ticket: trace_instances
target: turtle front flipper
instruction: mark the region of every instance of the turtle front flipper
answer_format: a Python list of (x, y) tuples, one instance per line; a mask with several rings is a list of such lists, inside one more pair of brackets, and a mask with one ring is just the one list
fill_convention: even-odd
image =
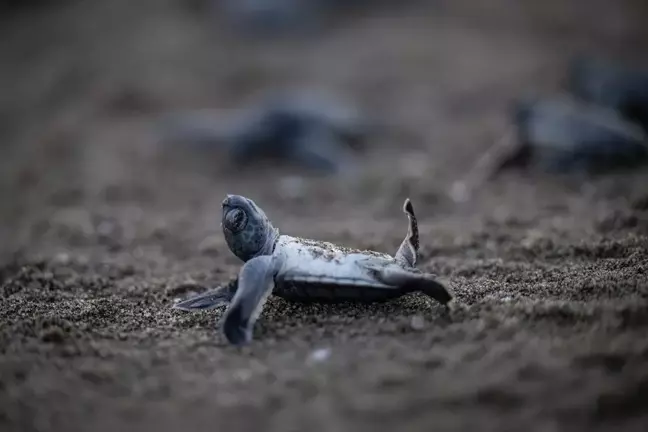
[(174, 304), (171, 308), (191, 312), (195, 311), (212, 309), (225, 304), (229, 304), (233, 298), (236, 292), (238, 284), (238, 279), (234, 279), (227, 284), (227, 285), (216, 288), (180, 301)]
[(237, 291), (225, 315), (223, 325), (223, 332), (229, 343), (236, 345), (242, 345), (248, 343), (252, 340), (252, 329), (274, 287), (274, 278), (279, 267), (277, 257), (269, 255), (262, 255), (251, 259), (244, 264), (239, 275)]
[(402, 265), (406, 267), (415, 267), (417, 262), (419, 246), (419, 236), (417, 220), (414, 211), (413, 206), (409, 198), (404, 201), (403, 210), (407, 215), (409, 222), (407, 235), (401, 244), (395, 256), (396, 260)]
[(431, 274), (423, 273), (416, 271), (411, 271), (390, 267), (374, 268), (376, 277), (382, 282), (389, 285), (396, 286), (407, 292), (414, 292), (419, 291), (425, 294), (447, 307), (454, 298), (454, 295), (450, 289)]
[(214, 308), (231, 302), (238, 286), (238, 279), (234, 279), (227, 284), (227, 285), (209, 290), (201, 294), (179, 301), (173, 305), (173, 309), (177, 309), (189, 312), (194, 312), (200, 310), (214, 309)]

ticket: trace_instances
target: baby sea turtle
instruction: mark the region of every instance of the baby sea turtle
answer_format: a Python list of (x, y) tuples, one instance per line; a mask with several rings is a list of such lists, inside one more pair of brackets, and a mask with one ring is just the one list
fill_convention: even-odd
[(566, 89), (580, 99), (615, 110), (628, 120), (638, 123), (648, 132), (648, 69), (633, 68), (623, 64), (615, 64), (611, 61), (583, 56), (579, 56), (572, 59), (570, 63), (566, 85)]
[(526, 98), (517, 100), (514, 104), (512, 118), (517, 136), (517, 144), (508, 155), (500, 161), (496, 171), (513, 166), (529, 167), (533, 166), (542, 170), (555, 173), (562, 172), (594, 173), (622, 167), (630, 167), (646, 162), (648, 155), (648, 140), (645, 132), (638, 125), (626, 120), (614, 110), (580, 101), (564, 94), (553, 98)]
[(359, 110), (331, 95), (305, 91), (291, 91), (266, 96), (260, 103), (234, 111), (227, 115), (223, 111), (205, 109), (164, 116), (162, 123), (161, 134), (164, 141), (171, 143), (186, 143), (207, 150), (226, 150), (235, 165), (243, 166), (262, 159), (280, 159), (292, 162), (312, 170), (329, 173), (337, 172), (352, 162), (352, 151), (362, 148), (371, 128), (370, 122)]
[(394, 256), (369, 250), (354, 250), (326, 242), (306, 239), (280, 234), (263, 211), (250, 199), (237, 195), (228, 195), (222, 204), (222, 227), (226, 241), (231, 251), (244, 262), (237, 279), (227, 285), (176, 303), (173, 308), (188, 311), (204, 310), (225, 304), (229, 305), (224, 315), (222, 329), (227, 340), (232, 344), (241, 345), (251, 341), (254, 323), (263, 309), (266, 299), (272, 294), (291, 301), (336, 302), (344, 301), (369, 302), (385, 301), (413, 292), (422, 292), (448, 307), (453, 299), (451, 291), (431, 274), (421, 272), (416, 268), (419, 246), (418, 226), (412, 203), (406, 198), (403, 209), (410, 220), (407, 235)]

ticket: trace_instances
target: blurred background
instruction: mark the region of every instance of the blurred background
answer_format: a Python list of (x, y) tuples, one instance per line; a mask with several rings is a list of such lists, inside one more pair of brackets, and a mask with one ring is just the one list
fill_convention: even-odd
[[(473, 1), (163, 0), (3, 1), (0, 8), (0, 246), (4, 295), (3, 385), (3, 420), (15, 430), (83, 430), (85, 415), (64, 389), (82, 393), (95, 431), (112, 424), (122, 430), (132, 419), (167, 430), (185, 426), (182, 409), (192, 414), (188, 425), (226, 425), (233, 418), (213, 420), (220, 411), (201, 410), (209, 402), (240, 416), (235, 400), (248, 401), (275, 422), (273, 427), (320, 422), (319, 430), (343, 430), (346, 424), (396, 427), (397, 423), (373, 422), (327, 405), (302, 401), (295, 386), (275, 395), (269, 384), (252, 394), (256, 367), (249, 356), (209, 345), (215, 336), (213, 315), (182, 320), (168, 310), (171, 286), (187, 279), (220, 284), (240, 267), (227, 249), (220, 231), (220, 204), (226, 192), (252, 197), (284, 232), (394, 253), (407, 227), (401, 208), (404, 198), (411, 197), (421, 224), (423, 267), (464, 283), (458, 294), (465, 300), (497, 292), (492, 281), (538, 280), (566, 280), (570, 271), (592, 273), (592, 266), (579, 260), (605, 257), (646, 258), (645, 237), (635, 237), (636, 230), (646, 228), (645, 169), (585, 181), (513, 174), (481, 186), (471, 201), (459, 204), (450, 199), (451, 184), (464, 177), (484, 153), (507, 132), (512, 101), (524, 94), (554, 94), (562, 85), (570, 59), (577, 55), (592, 55), (623, 64), (647, 66), (648, 3), (640, 0), (509, 0)], [(350, 169), (326, 174), (282, 159), (235, 165), (224, 147), (165, 141), (164, 118), (179, 113), (212, 110), (230, 115), (283, 91), (319, 92), (342, 100), (341, 107), (353, 107), (373, 126), (361, 148), (352, 151)], [(329, 341), (338, 333), (314, 332), (321, 320), (339, 330), (366, 322), (369, 337), (382, 325), (410, 318), (385, 312), (380, 325), (367, 315), (356, 315), (360, 323), (313, 318), (300, 330), (286, 323), (296, 339), (278, 338), (283, 358), (269, 341), (261, 355), (284, 383), (309, 381), (293, 369), (281, 369), (312, 342), (310, 331)], [(84, 332), (95, 341), (75, 354), (39, 347), (52, 336), (33, 322), (33, 317), (56, 317), (53, 327)], [(413, 423), (432, 421), (409, 396), (429, 394), (415, 384), (421, 372), (413, 372), (408, 395), (394, 402)], [(366, 361), (391, 355), (377, 352), (382, 343), (398, 348), (398, 329), (388, 342), (355, 342), (342, 336)], [(333, 402), (340, 382), (330, 378), (353, 375), (341, 359), (321, 391)], [(384, 411), (387, 401), (351, 397), (365, 413)], [(248, 381), (220, 381), (220, 376), (242, 365), (251, 367)], [(100, 295), (110, 299), (110, 305), (91, 302), (86, 316), (74, 313), (77, 303)], [(551, 392), (530, 392), (529, 407), (545, 396), (568, 393), (556, 379)], [(443, 424), (456, 425), (472, 421), (458, 404), (457, 418), (443, 413)], [(548, 341), (512, 349), (549, 356)], [(577, 255), (568, 270), (548, 270), (549, 261)], [(433, 346), (446, 335), (420, 343), (411, 338), (403, 351)], [(172, 389), (191, 382), (193, 391), (181, 404)], [(92, 372), (94, 379), (61, 372), (74, 366)], [(531, 263), (532, 268), (505, 267), (498, 258)], [(391, 392), (389, 384), (371, 382), (366, 392)], [(238, 396), (209, 398), (219, 385)], [(277, 329), (268, 319), (263, 335), (271, 340)], [(469, 362), (457, 375), (479, 377)], [(128, 354), (139, 342), (156, 350)], [(124, 394), (129, 405), (105, 405)], [(28, 273), (20, 273), (16, 262), (32, 263)], [(628, 281), (628, 273), (617, 273), (607, 280)], [(173, 345), (196, 350), (173, 355)], [(281, 410), (302, 408), (296, 418)], [(32, 283), (37, 291), (13, 292)], [(465, 394), (448, 377), (445, 385)], [(566, 299), (547, 287), (549, 298)], [(476, 341), (452, 333), (468, 346)], [(519, 379), (511, 371), (506, 386)], [(519, 292), (539, 296), (533, 287)], [(465, 328), (479, 325), (465, 317)], [(65, 281), (52, 288), (49, 279)]]
[[(393, 196), (380, 185), (442, 191), (473, 165), (481, 153), (503, 135), (512, 99), (527, 93), (552, 93), (564, 78), (569, 58), (582, 53), (640, 65), (645, 53), (646, 6), (640, 1), (550, 1), (542, 3), (499, 0), (482, 6), (466, 1), (408, 1), (397, 4), (384, 1), (278, 1), (174, 0), (129, 2), (61, 0), (57, 2), (19, 1), (3, 2), (0, 53), (2, 57), (0, 108), (2, 141), (3, 217), (9, 217), (4, 227), (24, 221), (25, 206), (46, 206), (53, 199), (78, 201), (89, 205), (111, 191), (116, 194), (148, 194), (157, 201), (173, 200), (176, 208), (186, 207), (188, 196), (197, 201), (217, 200), (225, 191), (254, 193), (272, 204), (278, 187), (301, 188), (304, 182), (281, 179), (309, 173), (294, 164), (263, 170), (255, 167), (233, 177), (226, 158), (218, 153), (207, 156), (180, 142), (175, 147), (188, 161), (161, 145), (156, 122), (163, 113), (202, 109), (236, 109), (253, 105), (268, 92), (314, 90), (344, 98), (382, 127), (369, 139), (357, 161), (365, 181), (355, 178), (353, 185), (373, 184), (364, 204), (383, 199), (387, 208), (398, 207), (401, 196)], [(414, 179), (395, 186), (394, 174)], [(328, 178), (325, 187), (336, 187), (335, 179)], [(243, 188), (240, 176), (251, 182)], [(343, 192), (351, 186), (343, 179)]]

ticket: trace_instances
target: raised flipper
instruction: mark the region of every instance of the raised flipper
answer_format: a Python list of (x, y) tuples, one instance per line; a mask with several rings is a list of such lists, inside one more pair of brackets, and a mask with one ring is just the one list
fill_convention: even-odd
[(407, 235), (401, 244), (395, 256), (396, 259), (402, 266), (415, 267), (417, 262), (419, 246), (419, 236), (417, 220), (414, 211), (413, 206), (409, 198), (404, 201), (403, 210), (407, 215), (409, 222)]
[(237, 291), (224, 317), (223, 324), (223, 332), (226, 338), (231, 344), (238, 345), (249, 343), (252, 339), (253, 326), (261, 312), (269, 295), (274, 287), (274, 277), (278, 268), (278, 262), (275, 256), (266, 255), (253, 258), (244, 264), (239, 275)]
[(213, 289), (181, 301), (173, 305), (173, 309), (188, 311), (208, 310), (231, 302), (237, 290), (238, 284), (238, 277), (229, 282), (227, 285)]
[(401, 287), (408, 291), (420, 291), (434, 299), (440, 303), (447, 306), (454, 298), (452, 291), (446, 286), (430, 274), (391, 267), (377, 268), (376, 277), (385, 284)]

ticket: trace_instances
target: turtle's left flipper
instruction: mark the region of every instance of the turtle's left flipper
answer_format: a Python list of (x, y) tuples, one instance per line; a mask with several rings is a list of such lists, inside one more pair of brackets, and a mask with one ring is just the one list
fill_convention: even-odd
[(244, 264), (239, 275), (237, 291), (224, 317), (223, 324), (223, 332), (226, 338), (231, 344), (238, 345), (249, 343), (252, 339), (252, 329), (274, 287), (274, 277), (277, 272), (277, 261), (275, 257), (268, 255), (262, 255), (251, 259)]
[(234, 279), (224, 286), (213, 289), (178, 302), (173, 305), (173, 309), (188, 311), (206, 310), (215, 308), (221, 305), (228, 304), (231, 302), (236, 292), (238, 284), (238, 279)]

